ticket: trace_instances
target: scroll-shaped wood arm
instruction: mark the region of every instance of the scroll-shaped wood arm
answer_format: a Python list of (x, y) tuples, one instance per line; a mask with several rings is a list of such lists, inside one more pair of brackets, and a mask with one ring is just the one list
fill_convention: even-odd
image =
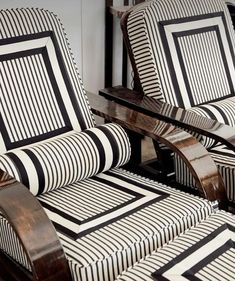
[(0, 211), (12, 227), (21, 243), (32, 269), (33, 280), (44, 281), (56, 281), (60, 280), (67, 281), (72, 281), (68, 264), (68, 263), (59, 240), (59, 239), (53, 226), (37, 199), (32, 195), (26, 187), (12, 178), (2, 171), (0, 169)]
[(226, 208), (227, 204), (227, 198), (223, 181), (214, 162), (204, 147), (190, 134), (170, 124), (131, 109), (111, 101), (101, 96), (95, 94), (87, 93), (93, 113), (104, 118), (109, 121), (116, 122), (125, 128), (149, 137), (164, 144), (181, 157), (188, 167), (193, 175), (200, 193), (205, 198), (211, 201), (217, 200), (220, 202), (220, 206)]
[(153, 98), (145, 96), (142, 93), (125, 88), (121, 86), (111, 87), (99, 91), (100, 95), (136, 110), (143, 113), (148, 115), (170, 123), (181, 128), (189, 130), (211, 138), (218, 142), (222, 143), (235, 152), (235, 128), (224, 124), (206, 117), (200, 116), (194, 113), (181, 108), (179, 108)]

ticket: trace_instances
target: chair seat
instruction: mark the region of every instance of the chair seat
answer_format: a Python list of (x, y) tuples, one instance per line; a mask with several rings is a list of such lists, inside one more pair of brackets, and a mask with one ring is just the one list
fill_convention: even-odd
[[(123, 271), (150, 253), (168, 242), (187, 229), (208, 218), (213, 211), (212, 205), (205, 200), (184, 193), (136, 175), (119, 168), (115, 168), (109, 171), (90, 178), (41, 195), (37, 196), (49, 217), (53, 222), (66, 253), (74, 280), (86, 281), (99, 280), (113, 281)], [(18, 257), (18, 261), (24, 264), (25, 257), (19, 258), (19, 248), (15, 248), (14, 244), (8, 241), (8, 237), (12, 237), (12, 231), (6, 220), (2, 217), (0, 228), (5, 230), (2, 240), (6, 252)], [(10, 249), (12, 244), (15, 249)]]
[[(209, 118), (209, 119), (216, 120), (221, 123), (231, 126), (235, 127), (235, 118), (234, 120), (235, 112), (235, 96), (233, 96), (228, 98), (224, 98), (220, 100), (197, 106), (190, 108), (186, 111), (192, 112), (198, 115)], [(212, 139), (208, 137), (203, 136), (197, 137), (199, 136), (195, 136), (202, 142), (202, 144), (208, 148), (212, 147), (215, 143), (215, 140)]]
[(190, 230), (187, 230), (185, 234), (181, 235), (167, 245), (166, 245), (156, 252), (154, 252), (145, 259), (135, 265), (134, 267), (130, 268), (117, 279), (117, 281), (152, 281), (151, 274), (155, 273), (155, 280), (205, 280), (203, 281), (212, 280), (235, 280), (235, 270), (234, 266), (235, 258), (235, 217), (231, 214), (220, 211), (218, 213), (214, 214), (208, 219)]
[(235, 113), (235, 96), (230, 97), (222, 99), (218, 101), (212, 102), (198, 106), (193, 107), (189, 109), (188, 110), (202, 116), (206, 117), (210, 119), (217, 120), (217, 121), (234, 127), (235, 125), (235, 121), (234, 117)]

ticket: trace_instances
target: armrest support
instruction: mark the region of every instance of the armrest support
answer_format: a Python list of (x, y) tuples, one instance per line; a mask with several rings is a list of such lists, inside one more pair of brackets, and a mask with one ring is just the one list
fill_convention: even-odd
[(71, 280), (69, 266), (61, 245), (54, 228), (51, 222), (38, 201), (29, 191), (26, 187), (12, 178), (2, 171), (0, 169), (0, 210), (3, 215), (11, 225), (15, 232), (24, 249), (32, 269), (33, 280), (50, 281), (62, 280), (67, 281)]
[(125, 88), (121, 86), (111, 87), (99, 91), (100, 95), (136, 110), (149, 115), (150, 116), (155, 117), (161, 120), (172, 123), (173, 125), (181, 127), (181, 128), (196, 132), (200, 134), (211, 138), (226, 145), (229, 148), (235, 152), (235, 128), (221, 123), (215, 120), (200, 116), (194, 113), (181, 108), (176, 107), (166, 103), (162, 102), (150, 97), (145, 96), (141, 93)]
[(93, 113), (106, 119), (106, 120), (115, 122), (128, 129), (143, 135), (145, 135), (168, 146), (171, 150), (179, 154), (191, 171), (196, 181), (196, 183), (202, 196), (212, 201), (217, 200), (223, 204), (227, 205), (227, 199), (223, 182), (214, 162), (204, 147), (193, 137), (188, 133), (170, 124), (136, 111), (111, 101), (101, 96), (95, 94), (87, 93)]

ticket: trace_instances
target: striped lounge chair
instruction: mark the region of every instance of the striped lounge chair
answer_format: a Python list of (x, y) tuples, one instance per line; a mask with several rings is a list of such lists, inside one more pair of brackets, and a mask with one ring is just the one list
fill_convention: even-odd
[[(152, 0), (137, 5), (124, 15), (122, 21), (122, 27), (130, 56), (135, 76), (135, 86), (145, 97), (149, 97), (149, 101), (145, 100), (145, 105), (151, 113), (158, 113), (158, 107), (154, 111), (152, 99), (154, 99), (185, 110), (177, 113), (180, 117), (175, 115), (176, 119), (183, 118), (185, 122), (199, 127), (199, 133), (206, 119), (197, 118), (197, 115), (221, 122), (213, 126), (220, 127), (220, 123), (233, 127), (229, 137), (234, 136), (235, 120), (234, 116), (235, 112), (235, 35), (231, 17), (228, 6), (235, 6), (235, 1), (217, 0)], [(203, 143), (211, 154), (216, 163), (225, 183), (229, 200), (235, 203), (235, 163), (234, 144), (229, 148), (219, 139), (213, 139), (200, 135)], [(176, 175), (179, 182), (184, 184), (194, 186), (193, 181), (187, 170), (176, 157)], [(204, 128), (205, 136), (210, 129)], [(224, 139), (229, 136), (225, 134)], [(170, 110), (175, 111), (175, 107)], [(223, 132), (222, 128), (219, 132)]]

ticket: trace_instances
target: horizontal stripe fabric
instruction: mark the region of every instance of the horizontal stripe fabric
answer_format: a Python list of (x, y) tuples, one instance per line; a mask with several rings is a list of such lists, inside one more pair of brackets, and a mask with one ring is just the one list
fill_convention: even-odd
[[(123, 271), (145, 256), (162, 246), (187, 229), (208, 218), (213, 212), (212, 205), (206, 201), (195, 196), (189, 195), (161, 184), (126, 171), (120, 168), (116, 168), (109, 171), (50, 192), (37, 196), (55, 227), (66, 254), (74, 280), (79, 281), (113, 281)], [(11, 230), (8, 226), (9, 233), (5, 232), (4, 244), (0, 246), (6, 252), (12, 252), (14, 248), (6, 237), (11, 237)], [(22, 262), (24, 265), (24, 255), (21, 251), (22, 257)], [(3, 218), (0, 222), (6, 224)], [(20, 250), (15, 249), (17, 255)], [(73, 235), (76, 230), (78, 235)], [(87, 231), (83, 232), (85, 226)]]
[(120, 281), (151, 281), (154, 279), (150, 275), (154, 273), (155, 280), (175, 281), (176, 280), (199, 280), (208, 281), (235, 280), (235, 270), (234, 266), (235, 256), (235, 219), (234, 215), (220, 211), (213, 215), (205, 221), (199, 224), (178, 237), (157, 251), (148, 256), (133, 267), (130, 268), (115, 280)]
[(0, 155), (0, 169), (7, 172), (19, 181), (26, 185), (33, 194), (36, 195), (47, 192), (72, 183), (92, 176), (114, 167), (121, 166), (128, 162), (131, 152), (129, 140), (125, 131), (118, 124), (106, 124), (85, 130), (82, 132), (73, 132), (66, 136), (46, 141), (44, 143), (13, 150), (4, 154)]

